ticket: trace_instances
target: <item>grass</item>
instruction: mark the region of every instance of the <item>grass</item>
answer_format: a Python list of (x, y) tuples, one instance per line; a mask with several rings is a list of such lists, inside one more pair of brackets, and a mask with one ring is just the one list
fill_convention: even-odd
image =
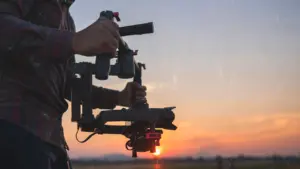
[(223, 168), (219, 168), (216, 163), (212, 162), (191, 162), (193, 163), (183, 162), (179, 163), (153, 164), (85, 164), (83, 165), (73, 164), (73, 168), (76, 169), (300, 169), (300, 163), (290, 163), (290, 164), (282, 162), (280, 163), (276, 163), (276, 164), (270, 161), (252, 161), (250, 162), (236, 162), (234, 168), (230, 168), (229, 163), (223, 163)]

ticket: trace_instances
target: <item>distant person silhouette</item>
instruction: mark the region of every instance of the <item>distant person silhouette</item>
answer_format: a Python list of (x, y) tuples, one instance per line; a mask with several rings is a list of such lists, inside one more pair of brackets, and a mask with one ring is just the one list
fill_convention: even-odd
[[(1, 136), (0, 143), (0, 158), (1, 168), (6, 169), (65, 169), (69, 168), (67, 151), (68, 147), (64, 138), (62, 123), (62, 115), (69, 108), (66, 100), (70, 100), (70, 93), (71, 79), (73, 75), (69, 68), (75, 61), (75, 54), (86, 56), (94, 56), (97, 54), (105, 52), (115, 52), (118, 45), (119, 36), (118, 27), (114, 22), (108, 20), (96, 21), (82, 31), (76, 32), (74, 22), (69, 12), (70, 7), (74, 1), (70, 0), (0, 0), (0, 96), (0, 132)], [(131, 105), (130, 99), (132, 90), (136, 91), (135, 97), (141, 99), (145, 98), (146, 92), (146, 87), (133, 83), (128, 83), (124, 89), (120, 91), (93, 86), (93, 108), (100, 108), (111, 109), (118, 105), (127, 107)]]

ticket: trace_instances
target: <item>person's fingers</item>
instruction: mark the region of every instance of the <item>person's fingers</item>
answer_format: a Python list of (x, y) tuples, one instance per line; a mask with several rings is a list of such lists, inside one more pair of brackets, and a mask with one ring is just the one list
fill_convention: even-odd
[(113, 35), (113, 37), (117, 39), (118, 41), (120, 38), (119, 29), (117, 24), (115, 22), (111, 21), (105, 21), (104, 23), (103, 21), (103, 26), (109, 33)]
[(136, 97), (136, 101), (146, 101), (148, 100), (144, 97)]
[(115, 39), (118, 41), (120, 40), (120, 35), (118, 30), (108, 30), (109, 32), (114, 38)]
[(144, 91), (136, 91), (136, 97), (145, 97), (146, 96), (146, 92)]
[(115, 22), (113, 22), (113, 27), (114, 25), (115, 29), (119, 29), (119, 25)]
[(104, 42), (101, 46), (101, 51), (104, 53), (110, 53), (114, 55), (116, 54), (116, 49), (117, 48), (113, 47), (113, 45), (105, 43)]
[(112, 47), (115, 51), (117, 49), (119, 44), (117, 39), (112, 39), (111, 42), (111, 49)]
[(102, 31), (106, 32), (104, 37), (103, 35), (103, 39), (106, 39), (106, 41), (104, 41), (101, 45), (101, 50), (104, 52), (111, 53), (115, 56), (116, 55), (116, 51), (118, 47), (118, 43), (119, 41), (114, 37), (113, 36), (108, 30), (104, 30)]
[(112, 24), (113, 30), (112, 28), (112, 33), (117, 40), (119, 41), (121, 37), (120, 33), (119, 32), (119, 27), (117, 23), (113, 22)]
[(142, 88), (140, 84), (136, 82), (129, 82), (129, 85), (135, 89), (137, 89), (137, 90)]

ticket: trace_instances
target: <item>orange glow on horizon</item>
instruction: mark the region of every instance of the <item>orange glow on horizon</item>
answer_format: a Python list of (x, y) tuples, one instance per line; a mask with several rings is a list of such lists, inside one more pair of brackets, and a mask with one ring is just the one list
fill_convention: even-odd
[(152, 154), (157, 157), (161, 155), (161, 148), (160, 147), (156, 147), (156, 152)]

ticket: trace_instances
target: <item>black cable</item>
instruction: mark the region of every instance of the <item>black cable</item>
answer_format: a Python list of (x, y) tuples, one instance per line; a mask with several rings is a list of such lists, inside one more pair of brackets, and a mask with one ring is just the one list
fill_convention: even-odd
[(96, 134), (98, 134), (98, 132), (94, 132), (87, 137), (87, 138), (82, 141), (79, 140), (78, 137), (79, 128), (77, 128), (77, 131), (75, 135), (76, 140), (80, 143), (84, 143), (90, 139), (90, 138)]

